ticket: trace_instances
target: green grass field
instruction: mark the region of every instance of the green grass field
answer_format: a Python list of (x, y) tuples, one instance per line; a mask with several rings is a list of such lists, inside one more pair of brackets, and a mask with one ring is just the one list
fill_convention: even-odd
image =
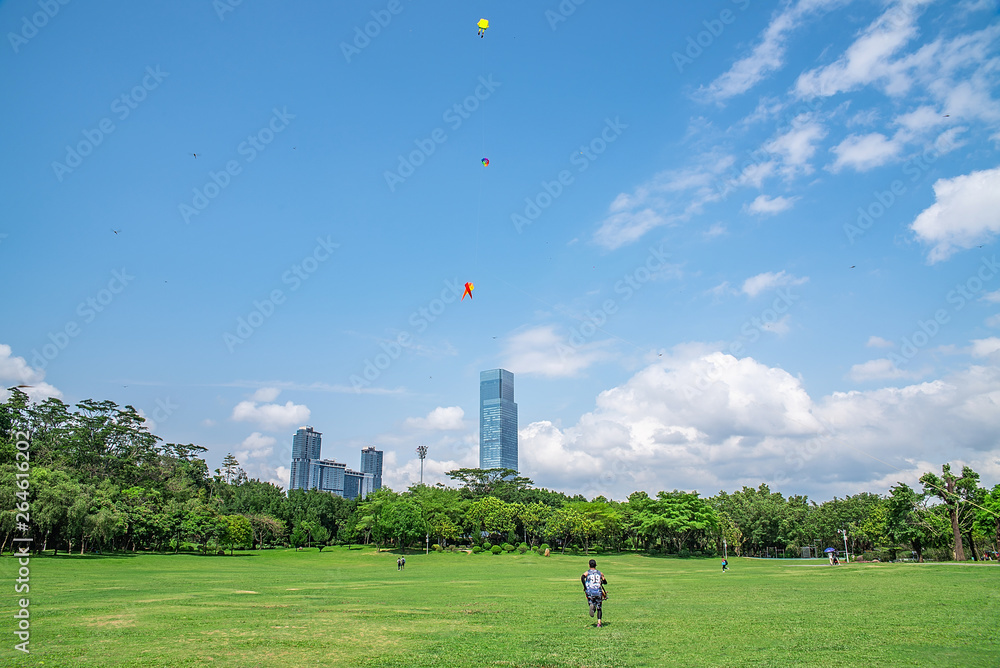
[(282, 550), (231, 556), (167, 555), (31, 558), (31, 655), (14, 651), (16, 559), (0, 558), (3, 587), (0, 663), (5, 666), (535, 666), (558, 667), (689, 666), (1000, 666), (1000, 567), (990, 564), (824, 565), (820, 562), (731, 559), (731, 571), (722, 575), (718, 560), (598, 555), (598, 566), (609, 578), (604, 628), (597, 629), (589, 615), (578, 576), (586, 569), (586, 556), (411, 554), (404, 572), (396, 571), (396, 553), (330, 547), (322, 552)]

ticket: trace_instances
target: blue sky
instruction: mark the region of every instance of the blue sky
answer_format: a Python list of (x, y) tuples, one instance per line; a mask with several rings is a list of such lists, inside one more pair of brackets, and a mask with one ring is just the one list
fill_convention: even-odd
[[(414, 447), (428, 444), (427, 481), (446, 481), (445, 470), (478, 464), (478, 373), (499, 366), (515, 372), (522, 473), (552, 489), (625, 498), (632, 490), (695, 489), (707, 494), (760, 483), (821, 499), (909, 482), (946, 461), (972, 464), (989, 484), (1000, 481), (1000, 217), (1000, 20), (996, 1), (818, 0), (683, 3), (457, 2), (274, 3), (199, 0), (154, 7), (114, 2), (0, 2), (0, 82), (8, 93), (0, 159), (0, 264), (9, 280), (0, 321), (0, 382), (30, 385), (33, 398), (109, 399), (141, 409), (164, 441), (206, 445), (212, 468), (233, 451), (251, 476), (287, 485), (291, 435), (303, 423), (324, 433), (323, 454), (357, 467), (362, 446), (386, 450), (386, 482), (401, 490), (419, 476)], [(458, 300), (465, 282), (475, 283), (473, 299)], [(491, 20), (484, 39), (475, 34), (480, 17)]]

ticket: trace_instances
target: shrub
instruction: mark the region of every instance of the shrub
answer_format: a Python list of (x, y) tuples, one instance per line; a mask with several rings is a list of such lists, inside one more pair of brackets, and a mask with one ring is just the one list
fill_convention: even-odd
[(508, 543), (505, 543), (501, 546), (504, 552), (512, 552), (516, 549), (515, 548), (512, 544)]
[(504, 550), (500, 547), (502, 546), (494, 545), (491, 549), (492, 554), (496, 555), (501, 553)]
[(523, 554), (528, 551), (528, 547), (526, 543), (522, 542), (517, 548), (518, 554)]
[(472, 547), (472, 553), (474, 554), (478, 554), (482, 552), (482, 548), (477, 545)]
[(682, 548), (678, 553), (677, 556), (680, 558), (689, 558), (691, 555), (691, 551), (686, 548)]
[(438, 544), (435, 544), (433, 547), (434, 551), (437, 552), (442, 552), (443, 550), (442, 546)]
[(539, 553), (543, 553), (547, 550), (551, 548), (550, 547), (547, 543), (542, 543), (538, 548)]
[(493, 547), (488, 541), (483, 543), (482, 548), (485, 551), (490, 551)]

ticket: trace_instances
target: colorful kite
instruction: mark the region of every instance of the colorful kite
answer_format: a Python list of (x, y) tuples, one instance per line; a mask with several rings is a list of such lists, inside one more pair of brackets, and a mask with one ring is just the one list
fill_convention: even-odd
[(465, 291), (462, 296), (461, 300), (464, 300), (464, 298), (467, 294), (472, 300), (472, 292), (474, 289), (474, 285), (470, 282), (466, 282), (464, 288), (465, 286)]
[(485, 32), (489, 26), (489, 21), (484, 18), (479, 20), (477, 24), (479, 28), (479, 32), (478, 33), (481, 38), (483, 37)]
[(482, 160), (481, 161), (484, 166), (488, 166), (490, 161), (489, 160), (488, 158), (482, 158)]

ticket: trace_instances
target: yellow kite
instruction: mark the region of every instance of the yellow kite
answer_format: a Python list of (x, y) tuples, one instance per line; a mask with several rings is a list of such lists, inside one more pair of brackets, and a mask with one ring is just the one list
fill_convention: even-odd
[(485, 32), (489, 26), (489, 21), (484, 18), (479, 20), (477, 24), (479, 29), (478, 35), (483, 38)]

